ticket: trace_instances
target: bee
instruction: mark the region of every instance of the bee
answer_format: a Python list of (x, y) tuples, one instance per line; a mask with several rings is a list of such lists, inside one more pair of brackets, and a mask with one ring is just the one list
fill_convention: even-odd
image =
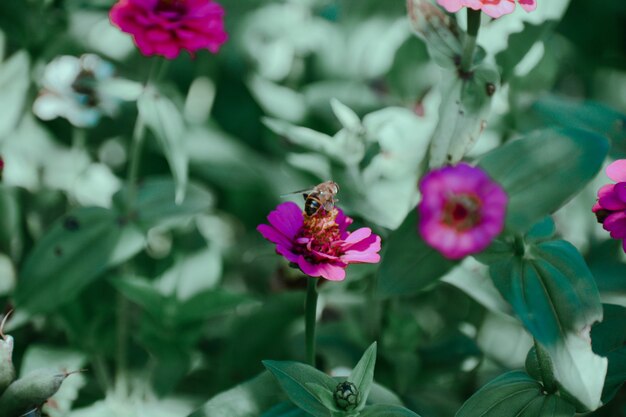
[(338, 199), (334, 198), (339, 190), (338, 184), (331, 180), (322, 183), (312, 188), (294, 192), (289, 194), (297, 194), (302, 193), (305, 201), (304, 211), (307, 216), (313, 216), (322, 208), (327, 211), (331, 211)]

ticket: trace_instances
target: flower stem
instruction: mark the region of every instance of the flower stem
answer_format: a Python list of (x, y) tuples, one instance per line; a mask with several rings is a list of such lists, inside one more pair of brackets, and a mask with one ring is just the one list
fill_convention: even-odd
[(474, 10), (468, 7), (467, 10), (467, 34), (465, 38), (463, 48), (460, 66), (462, 71), (466, 73), (470, 71), (472, 64), (479, 30), (481, 21), (481, 10)]
[(128, 394), (128, 388), (126, 371), (127, 369), (127, 357), (129, 325), (128, 327), (129, 306), (128, 302), (122, 294), (118, 294), (117, 307), (117, 352), (116, 357), (117, 361), (116, 378), (116, 383), (115, 385), (117, 393), (124, 399)]
[(318, 296), (317, 289), (317, 278), (307, 277), (308, 281), (307, 294), (305, 304), (305, 321), (306, 343), (306, 357), (307, 361), (311, 366), (315, 367), (316, 348), (315, 343), (316, 318), (317, 308), (317, 300)]
[(130, 214), (134, 205), (137, 192), (137, 182), (141, 155), (145, 134), (145, 124), (141, 115), (141, 113), (138, 113), (133, 132), (130, 153), (130, 160), (128, 168), (127, 183), (128, 190), (127, 199), (127, 214)]

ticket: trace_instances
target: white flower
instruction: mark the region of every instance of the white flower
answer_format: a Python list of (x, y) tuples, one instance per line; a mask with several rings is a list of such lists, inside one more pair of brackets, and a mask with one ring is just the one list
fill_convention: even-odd
[[(76, 127), (92, 127), (96, 125), (103, 114), (111, 116), (115, 115), (121, 100), (132, 100), (139, 94), (141, 89), (140, 85), (129, 81), (113, 78), (114, 68), (112, 64), (93, 54), (85, 54), (80, 57), (68, 56), (57, 57), (46, 66), (41, 82), (42, 88), (39, 95), (33, 105), (33, 111), (41, 120), (51, 120), (58, 117), (63, 117)], [(123, 97), (111, 93), (107, 87), (113, 84), (124, 85)]]

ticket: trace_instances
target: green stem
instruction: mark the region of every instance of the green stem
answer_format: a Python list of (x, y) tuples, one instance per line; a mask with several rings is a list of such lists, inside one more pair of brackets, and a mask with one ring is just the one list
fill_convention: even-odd
[(464, 42), (460, 66), (463, 72), (469, 72), (471, 68), (481, 21), (481, 11), (467, 8), (467, 34)]
[(317, 300), (318, 296), (317, 289), (317, 278), (307, 277), (308, 281), (307, 294), (305, 304), (305, 309), (306, 357), (307, 361), (311, 366), (315, 367), (316, 348), (315, 343), (316, 318), (317, 308)]
[(123, 295), (118, 294), (117, 309), (117, 348), (116, 357), (117, 361), (116, 380), (116, 390), (122, 397), (126, 397), (128, 394), (128, 388), (126, 371), (127, 369), (127, 357), (129, 325), (128, 321), (129, 313), (129, 303)]
[(127, 214), (130, 214), (134, 206), (137, 192), (137, 184), (141, 154), (145, 135), (145, 124), (141, 115), (141, 113), (138, 113), (133, 132), (132, 141), (130, 152), (130, 160), (128, 168), (127, 181), (128, 192), (127, 197)]

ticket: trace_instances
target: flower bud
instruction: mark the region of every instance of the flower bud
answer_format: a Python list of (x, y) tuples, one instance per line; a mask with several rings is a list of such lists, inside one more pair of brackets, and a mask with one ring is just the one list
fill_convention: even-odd
[(0, 394), (2, 394), (15, 378), (15, 369), (12, 360), (13, 345), (14, 343), (12, 336), (6, 336), (5, 339), (0, 339)]
[(28, 412), (40, 406), (49, 398), (57, 392), (67, 375), (56, 370), (45, 369), (41, 369), (32, 372), (10, 384), (9, 386), (0, 397), (0, 417), (16, 417)]
[(10, 336), (3, 333), (4, 325), (8, 317), (7, 313), (0, 324), (0, 395), (4, 392), (7, 387), (12, 383), (15, 378), (15, 369), (12, 360), (12, 356), (14, 343), (14, 339)]
[(342, 410), (347, 411), (351, 411), (355, 409), (358, 405), (360, 401), (360, 394), (358, 389), (355, 384), (348, 381), (345, 381), (338, 384), (334, 392), (334, 399), (337, 406)]

